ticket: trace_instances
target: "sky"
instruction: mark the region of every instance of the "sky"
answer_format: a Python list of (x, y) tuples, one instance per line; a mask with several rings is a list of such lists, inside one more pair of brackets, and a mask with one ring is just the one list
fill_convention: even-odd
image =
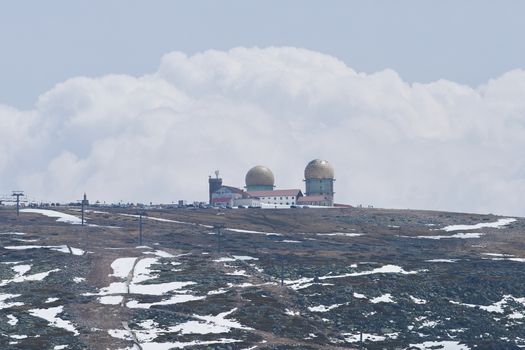
[(219, 168), (227, 185), (242, 186), (245, 172), (256, 163), (271, 167), (279, 188), (303, 188), (303, 168), (311, 158), (328, 159), (336, 170), (336, 202), (392, 207), (525, 215), (525, 161), (522, 154), (525, 144), (525, 42), (519, 38), (525, 32), (524, 1), (339, 1), (30, 1), (0, 2), (0, 138), (0, 194), (19, 188), (42, 200), (75, 200), (86, 190), (92, 199), (111, 201), (148, 201), (207, 200), (207, 176)]

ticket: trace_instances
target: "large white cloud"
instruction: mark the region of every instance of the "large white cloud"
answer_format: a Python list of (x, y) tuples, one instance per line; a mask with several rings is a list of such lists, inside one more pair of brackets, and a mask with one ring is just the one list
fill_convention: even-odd
[(253, 165), (264, 164), (273, 169), (279, 188), (302, 188), (303, 168), (313, 158), (327, 158), (336, 168), (336, 202), (387, 207), (439, 209), (525, 215), (525, 70), (515, 70), (475, 88), (444, 80), (428, 84), (407, 84), (392, 69), (370, 74), (357, 73), (337, 59), (317, 52), (294, 48), (237, 48), (226, 52), (208, 51), (191, 56), (176, 52), (165, 55), (156, 73), (139, 77), (113, 75), (96, 78), (73, 78), (58, 85), (40, 97), (32, 111), (22, 111), (0, 104), (0, 193), (20, 187), (35, 197), (47, 200), (74, 200), (86, 191), (91, 199), (114, 201), (170, 202), (178, 199), (207, 200), (207, 176), (220, 169), (226, 184), (242, 186), (245, 172)]

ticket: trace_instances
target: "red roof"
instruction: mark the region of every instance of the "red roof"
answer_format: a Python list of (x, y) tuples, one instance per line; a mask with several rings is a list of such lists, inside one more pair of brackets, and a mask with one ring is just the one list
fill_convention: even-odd
[(249, 195), (255, 197), (266, 197), (287, 196), (295, 196), (299, 197), (303, 195), (300, 189), (282, 189), (284, 190), (280, 190), (258, 191), (252, 191), (248, 192)]
[(320, 195), (316, 195), (314, 196), (306, 196), (298, 198), (297, 202), (299, 203), (304, 202), (320, 202), (329, 200), (329, 197), (327, 196)]
[(223, 185), (225, 186), (222, 186), (218, 189), (223, 188), (225, 188), (230, 190), (230, 191), (234, 193), (243, 194), (244, 192), (243, 190), (235, 187), (229, 186)]

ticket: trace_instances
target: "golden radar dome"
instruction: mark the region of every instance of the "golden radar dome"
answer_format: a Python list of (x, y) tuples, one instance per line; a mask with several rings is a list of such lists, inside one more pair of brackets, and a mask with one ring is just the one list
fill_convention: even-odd
[(245, 180), (246, 186), (274, 186), (274, 176), (272, 172), (268, 167), (257, 165), (249, 170), (246, 175)]
[(334, 179), (334, 168), (325, 160), (316, 159), (309, 162), (305, 169), (304, 175), (306, 180), (313, 179)]

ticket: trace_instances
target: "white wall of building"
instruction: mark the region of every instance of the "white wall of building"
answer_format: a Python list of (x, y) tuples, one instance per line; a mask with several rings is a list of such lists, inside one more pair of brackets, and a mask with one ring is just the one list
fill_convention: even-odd
[(273, 205), (295, 205), (297, 200), (297, 196), (262, 196), (264, 197), (260, 197), (260, 199), (261, 203)]

